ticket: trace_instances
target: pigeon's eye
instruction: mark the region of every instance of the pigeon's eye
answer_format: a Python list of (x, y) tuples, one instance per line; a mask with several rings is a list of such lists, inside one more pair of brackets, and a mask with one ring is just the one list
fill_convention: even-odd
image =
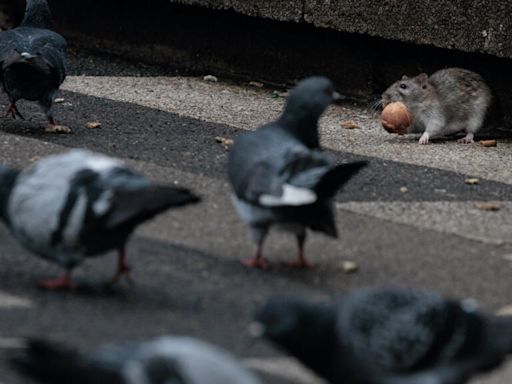
[(405, 83), (401, 83), (400, 86), (401, 89), (407, 89), (407, 85)]

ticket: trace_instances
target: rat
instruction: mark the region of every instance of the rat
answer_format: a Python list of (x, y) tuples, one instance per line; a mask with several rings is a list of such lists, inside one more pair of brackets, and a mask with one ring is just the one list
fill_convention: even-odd
[(404, 103), (412, 114), (413, 122), (408, 129), (408, 133), (423, 133), (419, 140), (419, 144), (428, 144), (431, 138), (440, 136), (449, 135), (464, 131), (467, 135), (458, 141), (462, 143), (473, 143), (475, 133), (487, 130), (487, 117), (494, 102), (494, 97), (490, 88), (479, 74), (466, 69), (458, 68), (445, 68), (437, 71), (429, 77), (426, 73), (422, 73), (412, 78), (405, 76), (400, 80), (391, 85), (382, 95), (382, 103), (384, 107), (392, 102), (399, 101)]

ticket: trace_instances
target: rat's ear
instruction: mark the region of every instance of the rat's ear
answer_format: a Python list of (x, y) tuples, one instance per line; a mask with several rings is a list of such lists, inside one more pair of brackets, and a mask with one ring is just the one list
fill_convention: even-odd
[(427, 74), (425, 73), (420, 73), (416, 78), (416, 82), (420, 84), (424, 84), (428, 82), (428, 78), (429, 78)]
[(408, 76), (407, 75), (403, 75), (401, 79), (402, 80), (408, 80)]

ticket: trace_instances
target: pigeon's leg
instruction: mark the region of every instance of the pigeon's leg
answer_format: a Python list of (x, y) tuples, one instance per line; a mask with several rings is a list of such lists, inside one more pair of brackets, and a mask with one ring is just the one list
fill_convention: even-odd
[(16, 119), (16, 116), (20, 117), (23, 121), (24, 119), (24, 118), (20, 113), (16, 106), (15, 101), (12, 101), (9, 105), (5, 113), (4, 117), (8, 117), (10, 116), (14, 119)]
[(118, 255), (118, 265), (117, 270), (115, 274), (112, 279), (112, 284), (118, 283), (121, 278), (121, 277), (126, 276), (129, 282), (133, 284), (133, 278), (131, 272), (131, 268), (126, 262), (126, 255), (125, 246), (121, 246), (123, 247), (119, 248)]
[(265, 239), (268, 232), (268, 227), (256, 227), (251, 227), (251, 231), (253, 239), (257, 245), (257, 249), (254, 258), (242, 261), (243, 264), (250, 267), (263, 269), (268, 267), (268, 261), (264, 258), (262, 253), (263, 245)]
[(45, 132), (50, 133), (70, 133), (72, 132), (70, 128), (64, 125), (60, 125), (55, 122), (53, 115), (53, 111), (52, 107), (53, 103), (54, 93), (52, 93), (39, 101), (39, 104), (46, 116), (48, 120), (48, 125), (45, 130)]
[(56, 279), (52, 279), (41, 281), (37, 286), (42, 289), (53, 290), (70, 290), (76, 287), (74, 284), (71, 277), (71, 270), (66, 270), (60, 277)]
[(306, 236), (306, 232), (298, 234), (297, 233), (298, 254), (298, 258), (296, 261), (288, 263), (289, 266), (295, 268), (309, 269), (314, 268), (314, 264), (310, 263), (306, 258), (304, 252), (304, 248)]

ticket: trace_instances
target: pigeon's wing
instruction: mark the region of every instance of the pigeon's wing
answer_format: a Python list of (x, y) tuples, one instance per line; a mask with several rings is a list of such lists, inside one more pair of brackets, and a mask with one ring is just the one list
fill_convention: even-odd
[(253, 204), (271, 207), (286, 206), (298, 206), (312, 204), (318, 199), (313, 187), (329, 169), (330, 160), (329, 156), (319, 151), (311, 150), (292, 137), (281, 132), (268, 129), (258, 131), (245, 135), (236, 140), (230, 154), (228, 165), (228, 171), (231, 183), (238, 198), (249, 202)]
[(53, 384), (67, 384), (71, 383), (80, 384), (124, 384), (125, 382), (118, 366), (105, 363), (96, 359), (92, 359), (74, 350), (55, 343), (41, 340), (30, 340), (25, 350), (17, 356), (13, 356), (10, 361), (20, 374), (30, 377), (37, 380), (42, 383)]
[(117, 166), (102, 172), (86, 169), (78, 173), (72, 183), (73, 187), (68, 195), (66, 206), (62, 211), (60, 223), (62, 231), (66, 224), (66, 218), (70, 213), (81, 193), (85, 192), (87, 199), (87, 206), (84, 221), (84, 231), (98, 232), (104, 230), (113, 230), (120, 227), (132, 227), (171, 207), (175, 207), (197, 202), (200, 199), (187, 189), (154, 184), (142, 176), (123, 166)]
[(435, 294), (397, 289), (369, 289), (351, 294), (340, 300), (338, 308), (337, 333), (341, 343), (349, 348), (357, 359), (368, 362), (372, 361), (371, 365), (387, 372), (409, 372), (423, 369), (432, 365), (449, 363), (470, 350), (479, 343), (482, 326), (482, 320), (479, 314), (466, 309), (460, 303), (446, 300)]

